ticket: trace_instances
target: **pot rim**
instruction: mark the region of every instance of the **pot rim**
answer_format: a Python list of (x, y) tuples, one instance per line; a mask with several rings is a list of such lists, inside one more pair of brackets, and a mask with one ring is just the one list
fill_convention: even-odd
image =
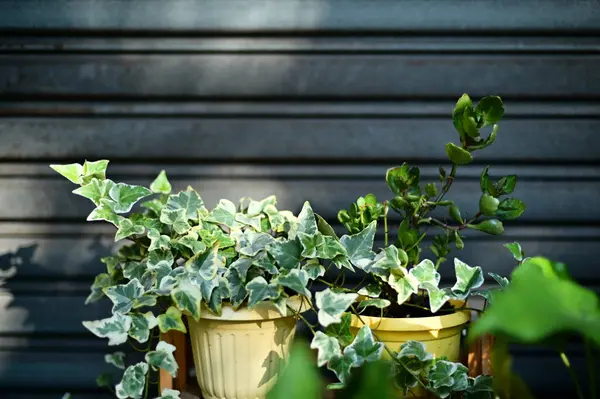
[[(253, 321), (257, 320), (261, 321), (272, 320), (282, 318), (291, 317), (295, 314), (290, 309), (286, 309), (286, 314), (283, 316), (275, 306), (272, 301), (263, 301), (250, 310), (246, 305), (234, 310), (231, 304), (223, 303), (221, 316), (213, 315), (208, 309), (203, 302), (200, 319), (228, 321)], [(287, 298), (287, 304), (298, 312), (305, 312), (310, 308), (309, 303), (310, 299), (300, 295), (296, 295), (291, 297)]]
[[(352, 314), (352, 319), (351, 326), (359, 328), (366, 324), (370, 326), (372, 330), (385, 331), (421, 331), (438, 330), (455, 327), (469, 322), (471, 318), (471, 311), (467, 310), (464, 310), (438, 316), (432, 316), (416, 318), (393, 318), (373, 316), (361, 316), (359, 319), (356, 315)], [(466, 301), (461, 301), (451, 300), (450, 303), (456, 308), (464, 305)], [(360, 319), (364, 321), (364, 324)]]

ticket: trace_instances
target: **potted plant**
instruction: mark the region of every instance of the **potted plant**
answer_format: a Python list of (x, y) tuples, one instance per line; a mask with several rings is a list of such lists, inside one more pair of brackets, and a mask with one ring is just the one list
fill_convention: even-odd
[[(128, 241), (116, 254), (102, 259), (108, 269), (96, 277), (86, 304), (107, 296), (113, 304), (111, 317), (82, 324), (98, 337), (107, 338), (110, 346), (131, 342), (137, 349), (147, 352), (143, 361), (126, 367), (124, 352), (106, 354), (106, 361), (125, 371), (114, 391), (118, 398), (147, 398), (151, 370), (161, 368), (175, 376), (179, 369), (173, 354), (175, 346), (157, 339), (159, 334), (173, 330), (187, 332), (183, 315), (187, 318), (198, 379), (204, 398), (264, 397), (285, 362), (300, 314), (312, 306), (308, 285), (326, 272), (319, 259), (328, 259), (337, 264), (347, 263), (346, 250), (338, 240), (319, 234), (314, 213), (307, 201), (297, 217), (288, 211), (278, 211), (274, 195), (259, 201), (241, 200), (237, 206), (224, 198), (211, 210), (207, 209), (202, 199), (192, 187), (174, 194), (164, 171), (147, 187), (116, 182), (106, 178), (107, 160), (50, 166), (79, 187), (73, 192), (89, 199), (96, 205), (86, 220), (108, 222), (116, 226), (115, 241)], [(164, 390), (161, 398), (177, 398), (180, 394), (174, 390)], [(100, 376), (98, 383), (112, 389), (112, 385), (106, 376)], [(141, 212), (131, 212), (141, 199)]]
[[(352, 235), (344, 240), (352, 242), (349, 267), (341, 272), (348, 273), (350, 268), (354, 268), (365, 277), (352, 289), (330, 281), (322, 281), (330, 287), (316, 294), (316, 303), (319, 308), (319, 322), (326, 330), (315, 335), (310, 347), (319, 351), (319, 365), (327, 365), (344, 384), (348, 379), (351, 369), (382, 356), (397, 362), (395, 381), (404, 394), (423, 395), (425, 389), (442, 398), (456, 392), (489, 388), (489, 379), (468, 379), (466, 367), (458, 363), (462, 331), (470, 320), (471, 310), (465, 304), (470, 295), (480, 295), (489, 300), (490, 290), (476, 290), (484, 284), (484, 274), (479, 266), (471, 267), (458, 258), (454, 258), (455, 284), (450, 287), (439, 287), (441, 277), (438, 270), (453, 249), (460, 250), (464, 248), (464, 230), (475, 230), (494, 235), (503, 234), (503, 220), (517, 219), (526, 208), (520, 199), (508, 197), (515, 189), (516, 175), (505, 176), (493, 182), (486, 166), (481, 173), (479, 201), (470, 217), (458, 208), (458, 204), (446, 197), (457, 176), (460, 166), (473, 162), (473, 153), (490, 145), (494, 142), (504, 110), (501, 98), (493, 96), (483, 97), (476, 107), (466, 93), (458, 101), (452, 114), (453, 123), (459, 135), (460, 144), (448, 143), (445, 148), (447, 156), (452, 163), (451, 170), (439, 169), (439, 183), (421, 184), (419, 168), (405, 164), (387, 170), (386, 182), (393, 195), (391, 199), (380, 202), (371, 194), (361, 197), (346, 210), (338, 212), (338, 219)], [(381, 221), (385, 246), (373, 252), (372, 248), (377, 226)], [(422, 251), (426, 237), (433, 237), (430, 248), (435, 259), (422, 259)], [(394, 238), (390, 239), (390, 211), (397, 213), (398, 228)], [(505, 278), (489, 273), (502, 287), (508, 283)], [(493, 127), (487, 139), (481, 136), (481, 128)]]

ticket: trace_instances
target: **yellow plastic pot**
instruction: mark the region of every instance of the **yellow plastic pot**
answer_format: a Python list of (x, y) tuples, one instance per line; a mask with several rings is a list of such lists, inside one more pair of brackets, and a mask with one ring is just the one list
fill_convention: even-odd
[[(295, 333), (296, 321), (291, 310), (283, 317), (271, 302), (258, 304), (254, 309), (241, 308), (236, 311), (229, 305), (223, 304), (222, 315), (217, 317), (204, 308), (199, 322), (188, 316), (190, 338), (198, 383), (204, 399), (247, 399), (264, 398), (275, 382), (288, 357), (289, 349)], [(297, 296), (288, 299), (288, 305), (301, 312), (308, 309), (307, 299)]]
[[(368, 324), (379, 340), (393, 351), (399, 351), (401, 345), (410, 340), (419, 341), (424, 344), (428, 352), (433, 354), (437, 358), (444, 356), (449, 360), (455, 362), (459, 361), (461, 348), (460, 344), (461, 332), (470, 320), (471, 313), (466, 310), (448, 314), (419, 318), (387, 318), (363, 316), (358, 317), (352, 313), (351, 332), (355, 335), (364, 324)], [(423, 396), (424, 392), (420, 389), (412, 389), (410, 395)], [(456, 307), (462, 306), (463, 302), (456, 301), (452, 304)], [(383, 358), (390, 359), (389, 354), (384, 350)]]

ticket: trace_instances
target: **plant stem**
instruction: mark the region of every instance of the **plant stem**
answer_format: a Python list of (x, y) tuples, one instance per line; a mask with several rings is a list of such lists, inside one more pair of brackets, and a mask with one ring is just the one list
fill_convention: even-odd
[(150, 382), (150, 371), (149, 369), (146, 375), (145, 379), (144, 396), (143, 394), (144, 399), (147, 399), (148, 397), (148, 393)]
[(587, 366), (589, 375), (589, 388), (591, 395), (591, 399), (597, 399), (597, 389), (595, 377), (596, 376), (595, 369), (595, 365), (594, 358), (592, 352), (592, 348), (589, 339), (585, 338), (584, 342), (585, 346), (585, 350)]
[[(443, 185), (441, 193), (438, 196), (433, 202), (440, 202), (449, 190), (453, 182), (457, 172), (457, 169), (458, 165), (454, 163), (453, 162), (450, 174), (447, 176), (447, 180), (445, 185)], [(431, 209), (435, 209), (435, 205), (434, 207)]]
[(578, 398), (583, 399), (585, 399), (580, 385), (576, 375), (572, 368), (568, 358), (564, 352), (559, 352), (561, 359), (563, 363), (567, 369), (573, 381)]
[(384, 203), (384, 244), (386, 248), (388, 245), (388, 225), (387, 220), (388, 204), (386, 200)]
[(293, 312), (296, 317), (301, 319), (308, 327), (312, 333), (314, 336), (316, 332), (313, 325), (308, 322), (300, 313), (291, 307), (292, 306), (287, 305), (287, 308)]

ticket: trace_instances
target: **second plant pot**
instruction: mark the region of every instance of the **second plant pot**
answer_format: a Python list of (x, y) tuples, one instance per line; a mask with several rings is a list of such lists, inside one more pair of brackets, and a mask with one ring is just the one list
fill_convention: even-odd
[[(215, 316), (204, 308), (199, 322), (188, 317), (190, 336), (197, 378), (204, 399), (247, 399), (264, 398), (276, 380), (287, 360), (290, 346), (295, 334), (296, 320), (290, 309), (286, 315), (281, 315), (270, 301), (258, 305), (253, 309), (241, 308), (236, 311), (230, 305), (223, 305), (222, 316)], [(307, 311), (308, 306), (305, 298), (297, 296), (288, 299), (288, 305), (299, 312)]]

